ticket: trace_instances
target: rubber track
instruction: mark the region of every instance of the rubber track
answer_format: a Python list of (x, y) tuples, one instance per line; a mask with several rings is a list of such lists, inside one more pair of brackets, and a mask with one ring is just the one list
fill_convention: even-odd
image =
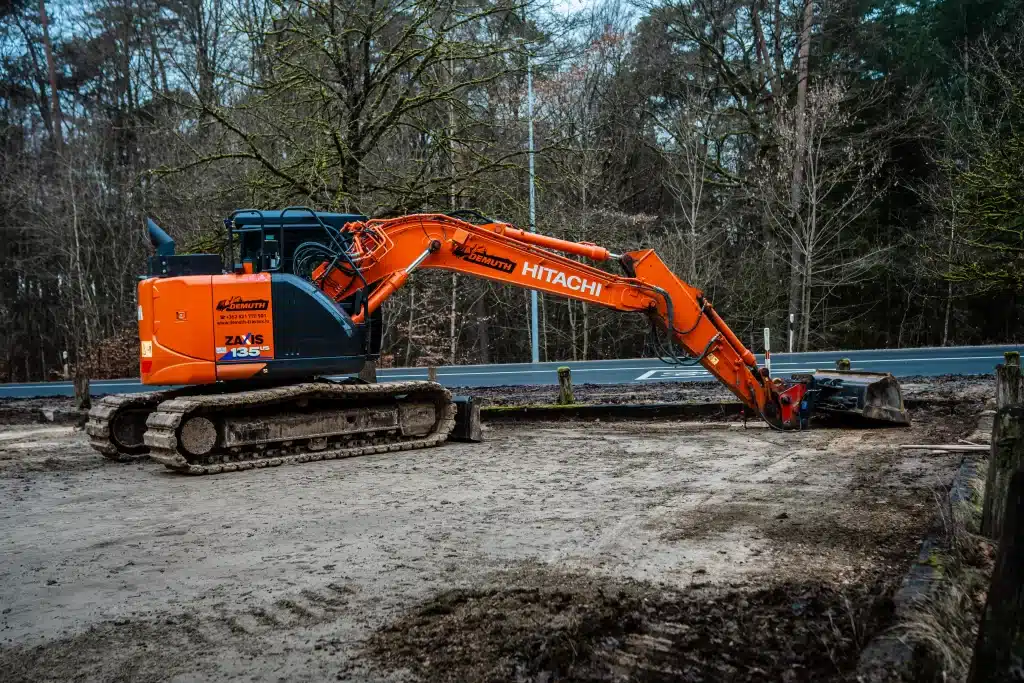
[(121, 410), (127, 409), (149, 407), (155, 408), (158, 404), (180, 393), (179, 389), (143, 393), (109, 395), (101, 398), (90, 410), (85, 430), (89, 438), (91, 447), (110, 460), (122, 462), (142, 457), (146, 454), (129, 454), (120, 452), (110, 436), (110, 425), (116, 413)]
[[(198, 396), (183, 396), (162, 402), (147, 420), (147, 429), (144, 439), (150, 450), (150, 457), (177, 472), (195, 475), (213, 474), (284, 465), (430, 447), (443, 444), (454, 428), (456, 409), (449, 391), (436, 383), (420, 381), (379, 384), (361, 384), (306, 383), (267, 389)], [(304, 396), (349, 398), (364, 396), (368, 398), (410, 393), (431, 395), (441, 414), (432, 434), (412, 440), (400, 442), (401, 436), (354, 434), (358, 444), (350, 446), (329, 445), (324, 451), (305, 451), (303, 446), (294, 446), (295, 452), (266, 456), (256, 449), (249, 453), (250, 459), (219, 463), (190, 463), (177, 435), (179, 426), (195, 411), (221, 408), (225, 410), (244, 405), (258, 406), (293, 401)], [(268, 448), (280, 451), (284, 448), (271, 443)]]

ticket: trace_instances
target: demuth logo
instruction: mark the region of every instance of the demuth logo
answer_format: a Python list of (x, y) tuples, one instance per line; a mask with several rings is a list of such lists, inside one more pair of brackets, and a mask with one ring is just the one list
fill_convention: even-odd
[(215, 310), (228, 312), (249, 311), (263, 311), (269, 309), (269, 301), (265, 299), (252, 299), (246, 300), (239, 296), (235, 296), (218, 302)]
[(461, 244), (453, 251), (454, 255), (464, 260), (474, 263), (509, 274), (513, 273), (516, 266), (516, 262), (502, 257), (489, 255), (483, 247), (473, 247), (468, 249)]
[(587, 293), (595, 297), (600, 296), (602, 286), (601, 282), (591, 282), (577, 275), (566, 276), (565, 272), (536, 264), (531, 266), (528, 261), (523, 263), (522, 275), (530, 275), (535, 279), (542, 280), (548, 283), (559, 285), (576, 292)]

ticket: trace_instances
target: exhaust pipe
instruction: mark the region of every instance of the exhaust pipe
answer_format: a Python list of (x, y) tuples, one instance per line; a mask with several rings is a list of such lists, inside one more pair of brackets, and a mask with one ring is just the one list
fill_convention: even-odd
[(158, 256), (173, 256), (175, 253), (175, 242), (166, 231), (161, 228), (151, 219), (147, 217), (146, 222), (146, 227), (149, 239), (155, 249)]

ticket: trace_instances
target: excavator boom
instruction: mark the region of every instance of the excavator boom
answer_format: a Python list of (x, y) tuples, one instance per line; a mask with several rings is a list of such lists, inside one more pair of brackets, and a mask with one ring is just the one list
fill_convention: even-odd
[[(817, 400), (834, 412), (854, 412), (873, 419), (904, 423), (908, 421), (896, 381), (889, 376), (864, 374), (833, 375), (819, 386), (811, 375), (790, 383), (770, 378), (700, 290), (676, 277), (652, 249), (616, 255), (600, 245), (574, 242), (520, 230), (508, 224), (486, 220), (476, 225), (451, 215), (421, 214), (389, 219), (354, 222), (344, 228), (350, 238), (345, 260), (357, 267), (359, 276), (336, 267), (340, 259), (322, 263), (312, 274), (313, 283), (338, 302), (350, 299), (367, 284), (373, 288), (363, 309), (352, 317), (357, 322), (378, 309), (419, 268), (444, 269), (599, 305), (618, 311), (643, 313), (667, 336), (670, 360), (682, 364), (699, 364), (720, 381), (749, 409), (775, 427), (804, 428)], [(601, 261), (617, 260), (625, 273), (621, 276), (581, 263), (566, 254)], [(682, 358), (670, 349), (682, 348)]]
[[(346, 300), (363, 286), (362, 278), (375, 287), (366, 307), (371, 314), (419, 268), (443, 269), (591, 303), (619, 311), (647, 314), (695, 364), (699, 363), (726, 386), (748, 407), (760, 414), (778, 402), (770, 383), (760, 374), (754, 354), (745, 348), (700, 291), (676, 277), (652, 249), (616, 255), (597, 245), (582, 244), (522, 231), (501, 223), (474, 224), (446, 215), (429, 214), (374, 221), (345, 227), (353, 235), (351, 257), (360, 270), (361, 279), (325, 263), (313, 273), (313, 282), (336, 301)], [(616, 275), (580, 262), (562, 254), (571, 254), (602, 261), (617, 259), (627, 275)], [(352, 318), (359, 321), (361, 312)]]

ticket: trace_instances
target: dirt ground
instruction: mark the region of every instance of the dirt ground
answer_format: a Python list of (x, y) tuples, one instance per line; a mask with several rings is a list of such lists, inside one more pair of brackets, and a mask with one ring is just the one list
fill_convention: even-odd
[(888, 600), (934, 516), (937, 492), (948, 485), (960, 457), (896, 450), (896, 443), (948, 442), (971, 430), (975, 407), (917, 413), (911, 429), (775, 432), (759, 426), (673, 422), (563, 423), (490, 426), (484, 442), (199, 478), (174, 475), (149, 462), (111, 464), (89, 450), (83, 435), (72, 427), (33, 424), (0, 426), (0, 670), (5, 681), (323, 680), (382, 681), (555, 681), (846, 680), (866, 639), (887, 624)]
[[(622, 385), (592, 384), (574, 384), (574, 397), (579, 404), (627, 404), (732, 402), (737, 400), (723, 385), (715, 381), (697, 382), (645, 382)], [(904, 398), (912, 401), (919, 400), (981, 403), (993, 394), (994, 380), (991, 375), (974, 376), (902, 377), (900, 382)], [(472, 388), (472, 395), (486, 404), (507, 406), (554, 403), (558, 397), (557, 385), (532, 385), (483, 388)]]

